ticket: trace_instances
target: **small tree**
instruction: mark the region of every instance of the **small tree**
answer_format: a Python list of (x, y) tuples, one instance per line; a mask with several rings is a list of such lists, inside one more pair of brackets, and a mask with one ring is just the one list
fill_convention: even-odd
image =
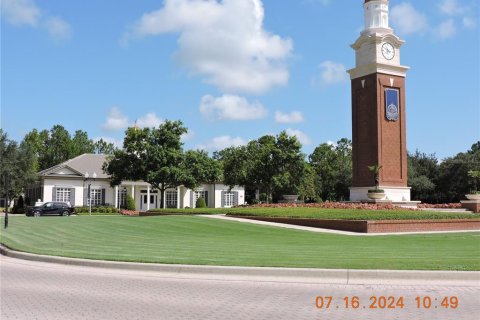
[(135, 206), (135, 202), (133, 198), (131, 197), (133, 196), (127, 195), (126, 200), (126, 209), (129, 210), (134, 211), (136, 209)]
[(478, 184), (477, 185), (479, 178), (480, 180), (480, 170), (470, 170), (468, 173), (468, 175), (471, 179), (472, 177), (473, 185), (473, 190), (471, 190), (472, 195), (473, 194), (480, 193), (477, 188)]
[(201, 197), (197, 199), (196, 204), (196, 208), (205, 208), (207, 207), (205, 199), (202, 197)]
[[(380, 193), (384, 191), (384, 190), (379, 189), (380, 172), (382, 168), (383, 167), (377, 164), (376, 165), (368, 166), (369, 171), (373, 173), (374, 174), (375, 184), (375, 188), (374, 192)], [(370, 193), (370, 190), (369, 191)]]

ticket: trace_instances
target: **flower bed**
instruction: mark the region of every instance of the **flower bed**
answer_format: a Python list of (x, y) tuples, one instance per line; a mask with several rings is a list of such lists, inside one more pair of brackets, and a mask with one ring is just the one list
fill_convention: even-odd
[(433, 204), (421, 203), (423, 204), (418, 204), (418, 208), (425, 208), (444, 209), (457, 209), (462, 208), (461, 203), (453, 203), (437, 204)]
[(132, 216), (138, 216), (140, 215), (140, 211), (128, 210), (122, 210), (119, 212), (123, 215)]
[(257, 204), (248, 207), (251, 208), (293, 208), (297, 207), (310, 208), (338, 209), (349, 209), (372, 210), (404, 210), (411, 211), (416, 209), (410, 208), (402, 208), (395, 206), (391, 204), (383, 204), (352, 202), (353, 203), (341, 202), (331, 202), (327, 201), (322, 203), (289, 203), (267, 204)]

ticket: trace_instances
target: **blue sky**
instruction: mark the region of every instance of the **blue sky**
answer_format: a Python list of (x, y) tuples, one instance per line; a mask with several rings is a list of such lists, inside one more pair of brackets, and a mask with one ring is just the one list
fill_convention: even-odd
[[(1, 127), (14, 139), (19, 140), (32, 129), (49, 129), (55, 124), (62, 124), (71, 132), (80, 129), (87, 131), (91, 138), (107, 138), (111, 141), (121, 141), (125, 128), (136, 121), (139, 126), (158, 125), (163, 119), (182, 120), (191, 131), (184, 139), (186, 148), (205, 148), (210, 151), (244, 143), (266, 134), (276, 134), (283, 130), (297, 136), (304, 144), (304, 152), (308, 154), (320, 143), (351, 137), (351, 109), (349, 80), (345, 71), (354, 67), (354, 52), (350, 47), (363, 28), (363, 0), (125, 0), (121, 1), (107, 0), (2, 0), (1, 43)], [(418, 150), (443, 158), (466, 150), (480, 138), (480, 66), (479, 5), (477, 0), (428, 0), (416, 1), (390, 0), (391, 26), (406, 43), (402, 48), (402, 64), (412, 67), (407, 76), (407, 146), (410, 151)]]

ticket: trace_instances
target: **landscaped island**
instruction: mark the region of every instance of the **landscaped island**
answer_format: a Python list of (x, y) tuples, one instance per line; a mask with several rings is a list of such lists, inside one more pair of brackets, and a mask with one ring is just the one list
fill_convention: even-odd
[(378, 236), (351, 236), (323, 233), (317, 233), (256, 225), (191, 216), (139, 217), (111, 216), (99, 217), (92, 216), (27, 218), (23, 216), (11, 216), (9, 228), (0, 230), (1, 243), (16, 250), (41, 254), (92, 259), (157, 263), (205, 265), (291, 267), (347, 269), (447, 270), (480, 270), (480, 240), (479, 233)]
[(338, 230), (365, 233), (406, 232), (437, 231), (476, 230), (480, 230), (480, 215), (466, 212), (453, 213), (402, 209), (393, 207), (389, 205), (347, 204), (346, 207), (350, 205), (351, 209), (339, 209), (334, 207), (343, 207), (344, 204), (327, 205), (327, 207), (319, 205), (314, 206), (292, 207), (274, 205), (265, 207), (248, 207), (225, 209), (154, 210), (145, 215), (208, 213), (226, 214), (228, 216), (256, 220)]

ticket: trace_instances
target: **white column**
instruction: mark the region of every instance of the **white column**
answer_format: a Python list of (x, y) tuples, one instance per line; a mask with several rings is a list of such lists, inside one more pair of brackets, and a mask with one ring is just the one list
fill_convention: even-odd
[(180, 209), (180, 187), (177, 187), (177, 209)]
[(115, 187), (114, 193), (115, 192), (114, 198), (115, 204), (115, 208), (119, 208), (118, 201), (118, 189), (119, 191), (118, 185), (116, 186)]
[(147, 211), (150, 210), (150, 185), (148, 185), (147, 188)]
[(163, 196), (163, 207), (165, 210), (166, 206), (166, 189)]
[(135, 186), (136, 185), (132, 184), (131, 189), (131, 194), (132, 198), (134, 201), (135, 205), (135, 209), (137, 209), (137, 205), (135, 197)]

